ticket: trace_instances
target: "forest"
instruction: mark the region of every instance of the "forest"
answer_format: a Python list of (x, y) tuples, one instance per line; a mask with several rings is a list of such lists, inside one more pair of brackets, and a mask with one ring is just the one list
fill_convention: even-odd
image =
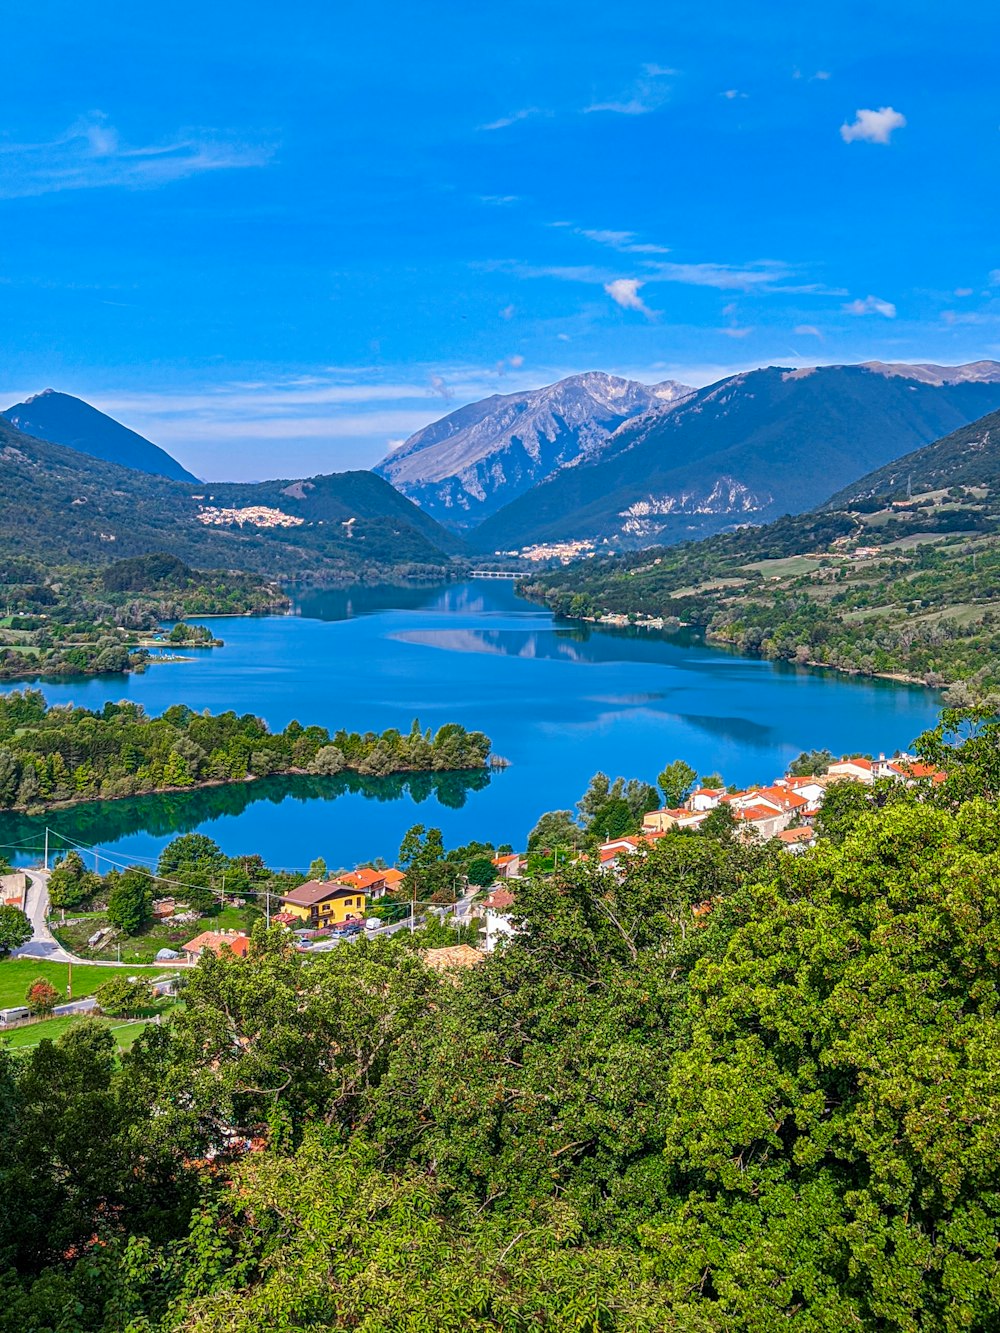
[(113, 1034), (97, 1019), (23, 1053), (0, 1051), (0, 1330), (9, 1333), (259, 1333), (264, 1330), (662, 1333), (768, 1333), (777, 1330), (949, 1333), (994, 1328), (1000, 1287), (999, 1055), (1000, 721), (950, 713), (920, 748), (949, 775), (936, 789), (844, 787), (815, 850), (796, 857), (720, 833), (671, 833), (618, 879), (583, 863), (516, 883), (516, 935), (476, 967), (441, 975), (424, 964), (420, 934), (359, 943), (310, 960), (294, 953), (282, 931), (257, 925), (248, 958), (206, 956), (190, 974), (180, 1008), (116, 1061)]
[(409, 772), (444, 772), (484, 769), (490, 753), (490, 740), (482, 733), (449, 722), (433, 733), (414, 722), (408, 734), (391, 728), (381, 733), (336, 731), (292, 721), (282, 732), (271, 733), (262, 719), (247, 715), (198, 713), (179, 704), (152, 718), (135, 702), (107, 703), (100, 712), (69, 706), (48, 707), (41, 691), (26, 689), (0, 697), (0, 809), (41, 809), (47, 805), (112, 799), (212, 783), (232, 783), (279, 774), (329, 776), (349, 772), (376, 777)]
[[(4, 595), (0, 628), (0, 680), (40, 676), (105, 674), (143, 670), (149, 661), (148, 638), (163, 622), (201, 615), (246, 615), (282, 611), (288, 607), (288, 596), (274, 583), (259, 576), (223, 571), (196, 571), (171, 554), (156, 552), (97, 567), (82, 565), (49, 566), (30, 557), (0, 557), (0, 581)], [(163, 641), (175, 647), (214, 643), (212, 634), (201, 626), (179, 626)]]

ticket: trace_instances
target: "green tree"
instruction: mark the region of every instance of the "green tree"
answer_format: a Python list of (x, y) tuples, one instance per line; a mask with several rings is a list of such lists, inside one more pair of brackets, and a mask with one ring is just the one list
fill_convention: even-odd
[(95, 886), (93, 880), (88, 879), (82, 858), (77, 851), (72, 851), (58, 861), (49, 877), (49, 898), (52, 906), (61, 909), (79, 907), (88, 900)]
[(469, 883), (478, 887), (487, 887), (493, 883), (497, 876), (497, 869), (489, 857), (482, 856), (475, 858), (468, 863), (466, 874)]
[(98, 1004), (102, 1012), (115, 1016), (136, 1016), (153, 1004), (152, 984), (147, 978), (116, 974), (100, 985), (94, 993)]
[(140, 867), (130, 867), (117, 876), (108, 899), (107, 916), (109, 923), (127, 935), (137, 935), (152, 915), (152, 890), (149, 875)]
[(326, 879), (328, 874), (327, 864), (323, 858), (319, 857), (314, 859), (309, 866), (307, 874), (308, 879), (321, 881)]
[(810, 751), (803, 752), (788, 765), (788, 775), (793, 777), (816, 776), (825, 773), (830, 764), (834, 762), (834, 755), (827, 749), (815, 749)]
[(426, 871), (445, 855), (441, 830), (437, 828), (426, 829), (423, 824), (416, 824), (407, 830), (401, 843), (398, 856), (398, 864), (405, 870)]
[(697, 772), (683, 760), (675, 760), (666, 766), (657, 779), (657, 784), (663, 795), (664, 802), (667, 807), (676, 808), (681, 806), (697, 782)]
[(563, 847), (579, 848), (582, 840), (582, 833), (570, 810), (549, 811), (541, 816), (529, 834), (527, 848), (529, 852), (536, 852)]
[(21, 909), (9, 904), (0, 904), (0, 958), (5, 957), (33, 937), (33, 929), (30, 919)]

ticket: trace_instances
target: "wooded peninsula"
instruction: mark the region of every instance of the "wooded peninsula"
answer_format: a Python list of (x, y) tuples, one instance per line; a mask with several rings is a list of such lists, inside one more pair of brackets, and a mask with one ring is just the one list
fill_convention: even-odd
[(455, 772), (485, 768), (492, 743), (484, 734), (453, 723), (425, 732), (415, 719), (408, 734), (391, 728), (381, 733), (336, 731), (292, 721), (282, 732), (272, 733), (263, 720), (250, 714), (196, 712), (185, 705), (174, 705), (158, 717), (149, 717), (141, 705), (128, 701), (106, 704), (100, 712), (69, 706), (48, 707), (41, 691), (28, 689), (0, 696), (0, 809), (31, 810), (57, 805), (236, 782), (282, 774), (333, 776), (346, 771), (374, 777), (413, 772)]

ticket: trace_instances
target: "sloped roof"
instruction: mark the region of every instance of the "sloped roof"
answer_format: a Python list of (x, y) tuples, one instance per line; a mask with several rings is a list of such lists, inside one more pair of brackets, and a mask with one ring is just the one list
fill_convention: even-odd
[(283, 896), (281, 901), (302, 907), (311, 907), (321, 902), (355, 891), (353, 887), (349, 887), (336, 881), (314, 881), (304, 883)]
[(437, 972), (443, 972), (459, 968), (467, 968), (475, 966), (483, 961), (484, 955), (478, 950), (467, 944), (427, 949), (422, 952), (423, 960), (428, 967)]

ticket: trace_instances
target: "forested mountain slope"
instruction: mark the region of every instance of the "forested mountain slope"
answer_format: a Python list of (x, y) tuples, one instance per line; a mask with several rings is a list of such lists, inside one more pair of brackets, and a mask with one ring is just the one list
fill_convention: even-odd
[(559, 473), (502, 508), (470, 537), (480, 550), (506, 550), (556, 540), (591, 540), (635, 547), (683, 540), (811, 509), (873, 467), (886, 464), (1000, 406), (1000, 363), (976, 363), (975, 367), (838, 366), (791, 370), (774, 367), (733, 376), (702, 390), (667, 413), (650, 413), (622, 426), (606, 444), (606, 456)]
[(309, 572), (347, 575), (378, 567), (382, 570), (444, 566), (461, 542), (379, 478), (368, 472), (351, 472), (304, 479), (212, 487), (192, 485), (146, 474), (27, 436), (6, 422), (0, 422), (0, 553), (42, 557), (52, 562), (102, 563), (152, 551), (168, 551), (199, 568), (220, 567), (290, 574)]

